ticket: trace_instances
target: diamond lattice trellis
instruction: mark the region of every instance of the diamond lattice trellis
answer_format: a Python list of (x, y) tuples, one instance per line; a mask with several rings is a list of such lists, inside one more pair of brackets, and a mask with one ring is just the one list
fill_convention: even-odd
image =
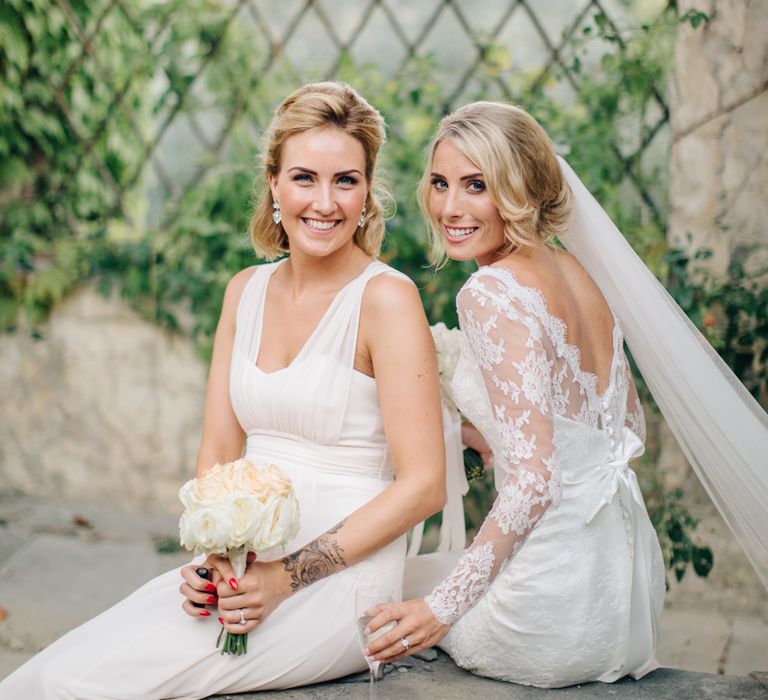
[[(446, 112), (476, 90), (476, 78), (501, 47), (506, 65), (493, 73), (488, 98), (515, 100), (514, 82), (524, 75), (528, 89), (552, 89), (564, 101), (580, 89), (580, 76), (571, 69), (574, 40), (596, 11), (605, 16), (621, 42), (619, 28), (627, 10), (616, 0), (501, 0), (470, 4), (459, 0), (363, 0), (353, 3), (343, 0), (199, 0), (197, 42), (185, 41), (180, 27), (189, 21), (176, 3), (155, 3), (137, 20), (135, 4), (122, 0), (103, 0), (85, 27), (68, 0), (56, 0), (80, 39), (82, 50), (73, 59), (57, 89), (58, 102), (76, 138), (82, 142), (81, 163), (91, 160), (113, 194), (112, 213), (125, 213), (125, 193), (141, 182), (157, 213), (161, 203), (179, 201), (186, 190), (222, 158), (233, 130), (245, 121), (257, 134), (267, 123), (274, 105), (259, 93), (269, 78), (281, 82), (289, 90), (307, 80), (335, 77), (346, 56), (359, 63), (375, 63), (383, 75), (395, 79), (426, 54), (434, 58), (434, 79), (444, 87)], [(653, 89), (654, 108), (646, 111), (642, 138), (607, 144), (622, 167), (629, 191), (643, 202), (650, 217), (660, 222), (663, 194), (645, 185), (641, 172), (649, 153), (667, 129), (669, 111), (659, 90)], [(113, 88), (102, 114), (79, 114), (67, 96), (85, 64)], [(131, 172), (118, 181), (93, 148), (103, 138), (114, 138), (116, 119), (123, 137), (132, 140), (140, 151)], [(126, 103), (134, 75), (153, 70), (150, 115)], [(136, 66), (112, 66), (103, 61), (100, 46), (117, 41), (134, 48)], [(173, 60), (166, 52), (178, 34)], [(236, 57), (248, 56), (248, 61), (237, 63)]]

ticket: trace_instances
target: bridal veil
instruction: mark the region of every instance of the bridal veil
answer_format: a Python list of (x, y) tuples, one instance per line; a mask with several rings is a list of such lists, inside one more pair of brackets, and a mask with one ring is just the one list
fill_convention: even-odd
[(620, 319), (628, 346), (655, 400), (699, 480), (747, 555), (763, 584), (768, 588), (768, 416), (631, 248), (612, 221), (567, 163), (560, 158), (561, 168), (574, 196), (573, 219), (567, 233), (561, 236), (562, 243), (584, 266)]

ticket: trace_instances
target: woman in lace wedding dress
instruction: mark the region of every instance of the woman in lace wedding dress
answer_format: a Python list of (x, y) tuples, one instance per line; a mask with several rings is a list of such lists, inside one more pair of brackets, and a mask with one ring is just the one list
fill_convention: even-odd
[[(198, 474), (214, 463), (245, 457), (257, 463), (275, 463), (291, 476), (301, 506), (301, 530), (288, 549), (250, 563), (242, 579), (235, 581), (227, 562), (212, 556), (206, 564), (216, 573), (213, 584), (196, 576), (198, 563), (175, 570), (158, 577), (104, 613), (58, 640), (0, 683), (2, 700), (200, 698), (213, 694), (291, 687), (335, 678), (367, 667), (356, 637), (354, 594), (357, 586), (375, 583), (401, 593), (406, 530), (443, 506), (444, 481), (439, 386), (434, 348), (417, 290), (407, 278), (375, 259), (384, 232), (381, 206), (372, 186), (376, 157), (384, 138), (382, 117), (348, 86), (323, 82), (300, 89), (279, 107), (267, 136), (265, 167), (270, 186), (254, 216), (252, 231), (257, 251), (267, 258), (290, 252), (282, 261), (243, 270), (229, 283), (216, 336), (207, 394)], [(221, 655), (214, 644), (222, 624), (230, 633), (249, 633), (247, 655)]]
[(461, 356), (452, 381), (453, 401), (491, 447), (498, 496), (470, 547), (456, 560), (444, 554), (426, 556), (420, 565), (421, 585), (434, 584), (428, 596), (385, 608), (371, 624), (373, 630), (393, 618), (399, 626), (368, 648), (377, 658), (390, 660), (438, 642), (460, 666), (486, 676), (543, 687), (557, 687), (595, 680), (610, 682), (630, 673), (637, 678), (657, 667), (654, 657), (664, 592), (664, 571), (660, 548), (629, 461), (643, 452), (644, 419), (624, 352), (621, 326), (595, 284), (573, 256), (547, 243), (569, 226), (570, 192), (546, 134), (526, 112), (507, 105), (475, 102), (442, 120), (421, 189), (421, 204), (431, 224), (436, 250), (458, 260), (476, 259), (479, 267), (459, 292), (457, 304), (462, 335)]

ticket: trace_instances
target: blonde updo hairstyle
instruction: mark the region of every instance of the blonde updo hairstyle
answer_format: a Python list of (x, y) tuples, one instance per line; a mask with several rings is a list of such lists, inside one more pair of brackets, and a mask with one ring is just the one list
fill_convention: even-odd
[(570, 189), (564, 179), (550, 139), (535, 119), (522, 109), (508, 104), (480, 101), (464, 106), (442, 119), (429, 150), (429, 164), (419, 185), (418, 197), (420, 206), (430, 228), (431, 240), (430, 259), (440, 267), (446, 259), (443, 235), (438, 222), (430, 213), (431, 165), (438, 145), (447, 139), (482, 172), (489, 192), (505, 225), (506, 244), (497, 252), (500, 258), (520, 248), (540, 241), (550, 244), (567, 229), (572, 207)]
[[(294, 136), (331, 127), (339, 129), (356, 139), (362, 145), (365, 156), (365, 176), (368, 186), (365, 204), (365, 224), (354, 233), (354, 242), (365, 252), (374, 257), (378, 255), (384, 234), (384, 215), (382, 199), (391, 199), (375, 176), (377, 156), (386, 139), (384, 121), (380, 113), (347, 84), (335, 82), (320, 82), (303, 86), (288, 97), (279, 105), (264, 137), (261, 162), (264, 175), (277, 177), (280, 171), (282, 150), (286, 141)], [(259, 177), (256, 205), (249, 226), (253, 247), (259, 256), (271, 261), (289, 252), (289, 242), (283, 226), (272, 221), (273, 199), (266, 177)]]

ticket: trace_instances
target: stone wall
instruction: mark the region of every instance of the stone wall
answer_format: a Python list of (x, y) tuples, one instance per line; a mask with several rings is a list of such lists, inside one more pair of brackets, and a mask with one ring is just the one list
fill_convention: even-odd
[(80, 290), (55, 309), (39, 340), (25, 331), (0, 336), (0, 489), (17, 489), (29, 494), (174, 509), (178, 487), (194, 473), (202, 415), (206, 370), (190, 343), (167, 333), (137, 317), (120, 299), (105, 299), (90, 287)]
[[(711, 21), (697, 28), (682, 23), (677, 35), (674, 72), (670, 93), (671, 146), (670, 157), (670, 213), (668, 233), (670, 242), (692, 250), (707, 246), (715, 253), (709, 264), (713, 272), (723, 275), (734, 256), (742, 257), (753, 244), (768, 244), (768, 40), (768, 3), (743, 0), (679, 0), (679, 15), (693, 9), (705, 12)], [(768, 594), (736, 541), (693, 474), (669, 429), (661, 422), (656, 427), (661, 452), (657, 463), (669, 488), (682, 486), (685, 492), (685, 504), (699, 521), (698, 536), (714, 550), (715, 566), (707, 580), (690, 574), (679, 584), (671, 577), (667, 606), (698, 604), (733, 615), (739, 609), (767, 618)], [(747, 269), (759, 269), (768, 263), (766, 252), (749, 257)]]
[[(670, 98), (672, 145), (670, 155), (670, 206), (669, 237), (675, 243), (693, 248), (708, 247), (714, 251), (711, 268), (722, 275), (733, 256), (743, 254), (744, 247), (756, 243), (768, 243), (768, 40), (768, 3), (745, 0), (681, 0), (678, 7), (681, 15), (691, 8), (707, 13), (711, 21), (695, 29), (687, 23), (680, 26), (676, 46), (674, 73)], [(765, 265), (764, 255), (752, 261), (753, 265)]]
[[(747, 260), (749, 270), (765, 269), (768, 262), (768, 40), (768, 2), (751, 2), (747, 0), (711, 0), (706, 3), (682, 0), (678, 7), (681, 16), (691, 9), (705, 12), (710, 20), (696, 28), (682, 22), (678, 31), (670, 93), (671, 148), (670, 153), (670, 210), (668, 234), (671, 243), (693, 251), (703, 247), (711, 249), (714, 254), (708, 264), (713, 272), (722, 276), (735, 256), (741, 259), (756, 243), (767, 248), (753, 252)], [(689, 478), (687, 463), (668, 430), (662, 430), (660, 463), (671, 486), (677, 486)]]

